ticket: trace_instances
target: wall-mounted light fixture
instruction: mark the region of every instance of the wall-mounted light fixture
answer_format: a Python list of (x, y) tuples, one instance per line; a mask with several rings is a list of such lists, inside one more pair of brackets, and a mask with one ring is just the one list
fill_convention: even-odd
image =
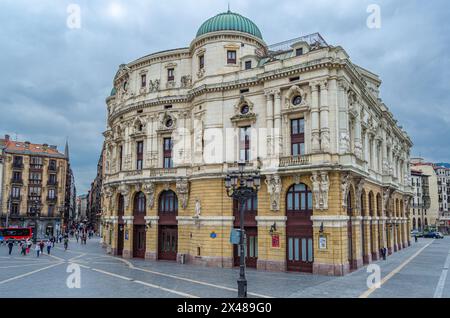
[(272, 236), (277, 230), (276, 225), (276, 224), (274, 221), (273, 225), (271, 225), (270, 231), (269, 231)]

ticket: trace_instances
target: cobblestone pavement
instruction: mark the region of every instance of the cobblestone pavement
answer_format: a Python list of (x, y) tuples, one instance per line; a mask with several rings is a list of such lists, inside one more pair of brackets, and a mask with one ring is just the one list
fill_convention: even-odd
[[(10, 257), (6, 246), (0, 246), (0, 297), (62, 297), (66, 298), (79, 297), (114, 297), (125, 298), (169, 297), (232, 298), (237, 296), (236, 281), (239, 269), (228, 269), (176, 264), (171, 262), (149, 261), (136, 259), (128, 260), (107, 255), (100, 245), (98, 239), (92, 239), (84, 246), (71, 240), (68, 251), (64, 251), (61, 244), (57, 244), (50, 256), (45, 254), (37, 258), (33, 250), (28, 256), (20, 256), (17, 246)], [(385, 261), (377, 261), (381, 274), (381, 287), (377, 289), (369, 289), (367, 284), (368, 274), (366, 266), (344, 277), (331, 277), (294, 273), (276, 273), (246, 269), (249, 297), (274, 297), (315, 298), (360, 297), (389, 298), (405, 297), (409, 298), (424, 297), (450, 297), (450, 283), (446, 276), (450, 263), (450, 237), (443, 240), (433, 240), (421, 239), (410, 247), (392, 255)], [(68, 288), (67, 281), (72, 282), (71, 264), (78, 264), (80, 269), (80, 288)]]

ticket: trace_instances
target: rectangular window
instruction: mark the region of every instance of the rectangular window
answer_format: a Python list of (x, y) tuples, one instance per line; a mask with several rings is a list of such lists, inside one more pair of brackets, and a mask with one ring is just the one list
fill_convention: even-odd
[(204, 67), (204, 55), (200, 55), (202, 56), (199, 56), (199, 69), (203, 69)]
[(33, 169), (42, 169), (42, 158), (40, 157), (31, 157), (30, 166)]
[(174, 68), (169, 68), (168, 71), (168, 81), (174, 81)]
[(119, 149), (119, 170), (122, 171), (123, 155), (123, 146), (120, 146)]
[(230, 64), (236, 64), (236, 51), (234, 50), (230, 50), (228, 51), (227, 52), (227, 63)]
[(57, 175), (55, 174), (49, 174), (48, 184), (49, 183), (51, 185), (56, 185), (57, 179)]
[(300, 56), (303, 55), (303, 48), (297, 48), (296, 51), (296, 56)]
[(145, 88), (146, 86), (146, 74), (142, 74), (141, 77), (141, 88)]
[(54, 205), (49, 205), (48, 208), (48, 217), (53, 217), (54, 215)]
[(20, 197), (20, 187), (12, 187), (11, 194), (12, 198), (17, 199), (21, 198)]
[(50, 160), (49, 163), (49, 170), (54, 171), (56, 171), (56, 160)]
[(137, 156), (137, 160), (136, 169), (138, 170), (142, 170), (143, 168), (143, 141), (138, 141), (136, 145), (137, 145), (137, 151), (136, 149)]
[(22, 168), (23, 166), (23, 157), (19, 156), (14, 156), (13, 162), (13, 166), (17, 168)]
[(305, 129), (304, 124), (304, 119), (302, 118), (300, 119), (295, 119), (291, 120), (291, 155), (294, 156), (300, 156), (305, 155), (305, 142), (304, 133)]
[(239, 144), (239, 160), (244, 162), (248, 162), (250, 159), (250, 126), (245, 126), (247, 127), (241, 127), (240, 129)]
[(170, 138), (164, 138), (163, 143), (163, 167), (166, 168), (173, 168), (172, 153), (172, 139)]
[(51, 199), (55, 199), (55, 189), (49, 189), (48, 192), (48, 198)]
[(11, 206), (11, 214), (14, 215), (18, 215), (19, 213), (19, 204), (15, 203), (14, 202)]
[(21, 181), (22, 177), (22, 175), (20, 171), (14, 171), (13, 174), (13, 181), (18, 182), (16, 181)]
[(252, 68), (252, 61), (246, 61), (245, 64), (245, 70), (248, 70)]
[(41, 187), (37, 187), (33, 186), (35, 187), (31, 186), (33, 187), (29, 187), (29, 196), (36, 197), (40, 197), (41, 195)]

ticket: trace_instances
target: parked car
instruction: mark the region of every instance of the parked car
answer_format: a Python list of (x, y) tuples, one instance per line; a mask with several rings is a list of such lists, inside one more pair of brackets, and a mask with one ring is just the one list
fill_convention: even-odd
[(431, 238), (438, 239), (442, 239), (445, 237), (441, 234), (443, 233), (437, 232), (428, 232), (424, 234), (424, 238)]
[(418, 237), (423, 237), (423, 233), (418, 231), (419, 230), (412, 230), (411, 232), (411, 236), (413, 237), (417, 236)]

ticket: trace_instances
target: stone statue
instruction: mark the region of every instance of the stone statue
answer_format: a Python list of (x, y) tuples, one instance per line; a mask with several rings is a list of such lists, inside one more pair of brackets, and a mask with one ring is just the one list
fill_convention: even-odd
[(315, 205), (315, 206), (317, 210), (320, 209), (321, 203), (320, 186), (320, 182), (318, 177), (317, 172), (313, 172), (311, 177), (312, 187), (312, 191), (314, 195)]
[(179, 179), (176, 183), (176, 188), (179, 198), (180, 196), (181, 205), (183, 209), (186, 209), (188, 201), (189, 185), (189, 183), (187, 179)]
[(201, 214), (201, 203), (199, 199), (197, 197), (195, 204), (195, 216), (193, 217), (198, 218), (199, 218)]
[(267, 186), (268, 194), (269, 192), (271, 210), (274, 211), (279, 211), (280, 209), (280, 198), (282, 186), (281, 179), (279, 175), (274, 175), (270, 176), (267, 176), (265, 182)]
[(327, 210), (328, 208), (328, 204), (329, 184), (329, 180), (328, 173), (326, 172), (322, 172), (321, 175), (321, 179), (320, 188), (322, 199), (322, 208), (323, 210)]
[(148, 182), (150, 183), (145, 183), (143, 187), (145, 193), (147, 194), (148, 198), (148, 206), (150, 209), (153, 208), (154, 203), (155, 191), (155, 184), (152, 182)]
[(350, 174), (348, 173), (341, 177), (341, 182), (342, 200), (342, 205), (345, 209), (347, 206), (347, 196), (349, 188), (350, 182)]
[(119, 193), (123, 196), (124, 200), (124, 207), (127, 209), (129, 205), (129, 195), (130, 193), (129, 186), (125, 184), (121, 184), (118, 189)]

